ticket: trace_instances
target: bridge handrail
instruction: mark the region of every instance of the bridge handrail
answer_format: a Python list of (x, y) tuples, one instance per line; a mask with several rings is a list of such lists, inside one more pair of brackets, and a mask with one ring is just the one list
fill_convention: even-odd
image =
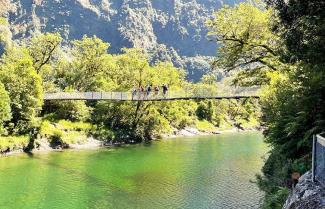
[(45, 93), (44, 100), (123, 100), (121, 101), (130, 100), (159, 100), (170, 99), (203, 98), (227, 97), (257, 97), (257, 95), (253, 93), (249, 92), (245, 92), (234, 94), (226, 94), (210, 92), (202, 90), (203, 91), (168, 91), (165, 95), (161, 92), (157, 93), (153, 91), (148, 95), (146, 92), (139, 92), (135, 96), (130, 92), (61, 92)]

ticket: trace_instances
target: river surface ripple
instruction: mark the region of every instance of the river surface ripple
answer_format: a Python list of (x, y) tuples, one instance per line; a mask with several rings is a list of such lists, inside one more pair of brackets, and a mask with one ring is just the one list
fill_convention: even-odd
[(175, 208), (189, 208), (193, 209), (208, 208), (235, 209), (258, 208), (260, 199), (263, 195), (254, 183), (250, 182), (260, 170), (263, 163), (262, 157), (267, 153), (267, 147), (263, 142), (262, 134), (257, 133), (236, 133), (211, 136), (171, 139), (146, 144), (107, 149), (40, 153), (32, 155), (23, 154), (15, 156), (0, 158), (0, 209), (16, 209), (54, 209), (113, 208), (139, 208), (144, 209)]

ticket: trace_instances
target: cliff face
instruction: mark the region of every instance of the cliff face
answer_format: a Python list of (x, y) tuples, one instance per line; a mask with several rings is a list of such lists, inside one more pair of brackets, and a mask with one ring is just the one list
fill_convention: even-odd
[(325, 188), (318, 183), (316, 182), (317, 183), (312, 182), (312, 176), (311, 172), (308, 172), (299, 179), (299, 182), (288, 198), (284, 206), (283, 205), (283, 209), (325, 209)]
[(14, 39), (19, 39), (24, 37), (28, 37), (39, 31), (46, 32), (52, 32), (56, 31), (60, 32), (65, 39), (79, 39), (86, 35), (90, 36), (95, 35), (106, 41), (111, 43), (110, 53), (119, 52), (122, 47), (139, 47), (147, 49), (151, 54), (152, 60), (164, 60), (173, 61), (175, 65), (187, 68), (190, 80), (197, 80), (203, 72), (209, 69), (209, 61), (215, 54), (216, 45), (212, 42), (208, 41), (206, 37), (207, 29), (204, 24), (206, 20), (210, 18), (213, 12), (219, 8), (224, 4), (234, 4), (243, 0), (0, 0), (1, 8), (8, 8), (4, 15), (9, 18), (10, 26)]

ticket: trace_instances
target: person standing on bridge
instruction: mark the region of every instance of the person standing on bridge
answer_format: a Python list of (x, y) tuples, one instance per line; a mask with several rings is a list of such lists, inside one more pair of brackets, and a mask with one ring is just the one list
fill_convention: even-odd
[(162, 88), (163, 90), (163, 95), (165, 99), (168, 91), (168, 88), (166, 84), (163, 84)]
[(159, 91), (159, 86), (155, 86), (154, 89), (155, 93), (155, 97), (158, 97)]
[(140, 86), (139, 89), (139, 99), (142, 99), (140, 98), (144, 99), (145, 95), (144, 89), (143, 86)]
[(136, 96), (137, 94), (137, 88), (134, 86), (132, 90), (132, 99), (133, 101)]
[(149, 85), (148, 84), (146, 91), (147, 95), (146, 95), (148, 99), (152, 90), (152, 84)]

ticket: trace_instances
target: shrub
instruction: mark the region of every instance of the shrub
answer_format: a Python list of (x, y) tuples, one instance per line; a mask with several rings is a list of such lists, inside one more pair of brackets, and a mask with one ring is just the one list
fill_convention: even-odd
[(201, 120), (206, 120), (211, 122), (213, 118), (214, 112), (212, 105), (212, 102), (210, 101), (206, 102), (200, 102), (199, 106), (197, 107), (196, 114), (200, 121)]
[(63, 120), (61, 120), (57, 122), (51, 122), (46, 120), (42, 122), (40, 129), (40, 133), (41, 137), (48, 139), (52, 147), (53, 146), (57, 146), (68, 147), (69, 145), (70, 144), (83, 143), (87, 140), (87, 136), (89, 132), (94, 128), (91, 124), (82, 122), (74, 122)]
[(6, 90), (5, 90), (4, 86), (0, 81), (0, 135), (4, 133), (3, 124), (6, 121), (10, 120), (11, 116), (10, 101), (9, 96)]
[(284, 187), (281, 187), (277, 188), (276, 192), (270, 194), (266, 194), (265, 198), (264, 203), (262, 206), (262, 209), (282, 209), (283, 205), (283, 204), (286, 200), (290, 192), (288, 188)]
[(54, 114), (55, 119), (61, 119), (73, 121), (86, 121), (90, 118), (91, 108), (86, 105), (85, 101), (56, 101), (49, 104), (48, 104), (44, 107), (44, 111), (47, 112), (51, 112), (51, 109), (55, 109), (55, 116)]
[(0, 152), (6, 152), (21, 149), (23, 149), (27, 147), (29, 143), (29, 137), (27, 136), (12, 136), (8, 137), (0, 137)]
[(196, 122), (196, 128), (200, 131), (205, 131), (210, 132), (216, 130), (216, 128), (213, 124), (208, 121), (204, 120), (200, 120)]

